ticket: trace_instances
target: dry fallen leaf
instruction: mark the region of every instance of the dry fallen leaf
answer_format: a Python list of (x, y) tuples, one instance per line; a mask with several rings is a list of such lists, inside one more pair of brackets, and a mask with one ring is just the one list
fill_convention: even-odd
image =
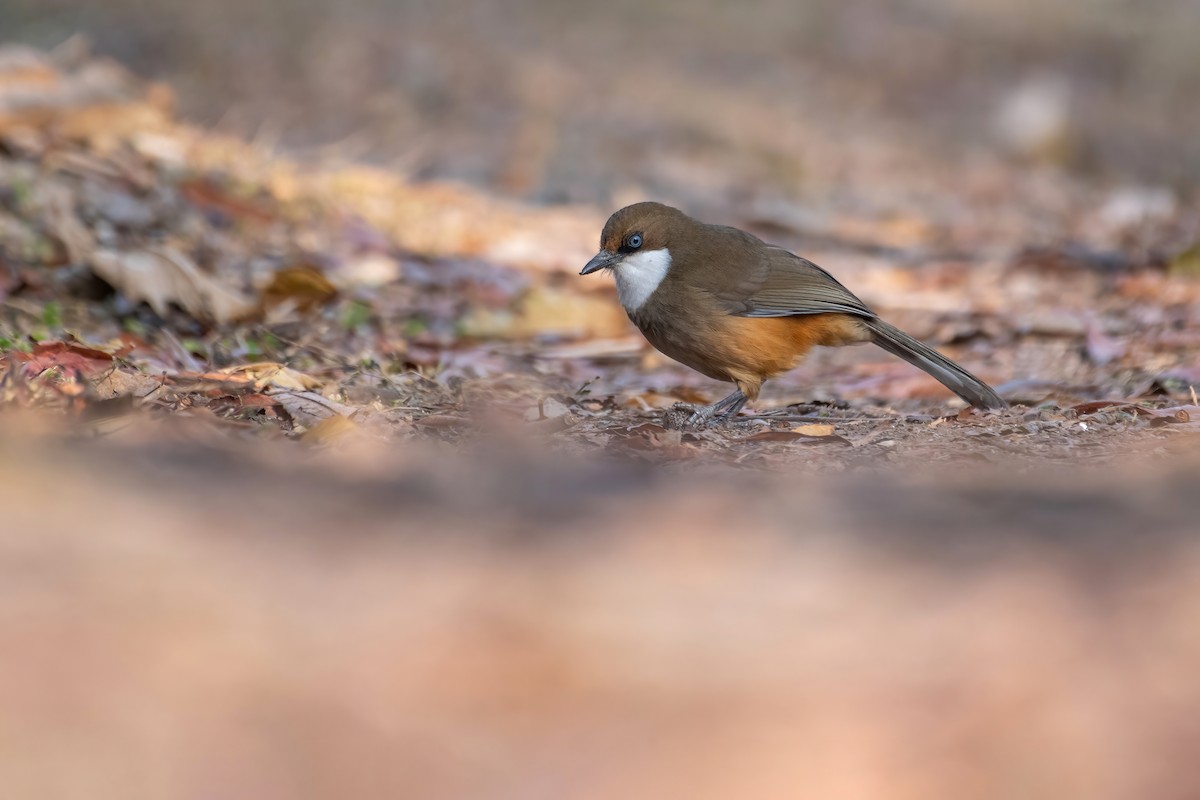
[(819, 437), (826, 436), (830, 436), (834, 434), (835, 428), (834, 424), (814, 424), (798, 425), (790, 430), (794, 433), (806, 436)]
[(165, 316), (171, 303), (177, 305), (197, 318), (221, 325), (248, 317), (257, 307), (253, 301), (200, 270), (184, 253), (170, 247), (128, 251), (101, 249), (94, 252), (90, 260), (93, 271), (115, 289), (135, 301), (145, 301), (159, 316)]
[(313, 392), (303, 391), (285, 391), (272, 395), (287, 412), (295, 422), (309, 428), (324, 420), (334, 416), (349, 416), (354, 413), (354, 408), (338, 403)]
[(253, 364), (238, 365), (221, 369), (220, 373), (236, 377), (249, 379), (256, 390), (261, 392), (268, 388), (303, 392), (320, 388), (322, 385), (321, 381), (292, 369), (285, 365), (273, 362), (261, 362)]
[(338, 290), (315, 265), (304, 264), (277, 270), (269, 283), (262, 291), (262, 301), (264, 306), (271, 307), (290, 301), (298, 311), (306, 311), (328, 302), (338, 295)]
[(56, 341), (36, 344), (30, 353), (13, 353), (16, 359), (24, 362), (24, 368), (26, 376), (33, 377), (49, 369), (58, 368), (66, 372), (76, 372), (84, 376), (89, 376), (112, 367), (113, 356), (106, 352), (75, 343)]

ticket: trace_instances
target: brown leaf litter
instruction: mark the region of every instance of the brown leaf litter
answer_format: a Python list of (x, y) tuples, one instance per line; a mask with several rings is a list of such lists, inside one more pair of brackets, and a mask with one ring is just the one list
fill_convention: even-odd
[[(757, 412), (721, 429), (671, 432), (659, 424), (674, 402), (705, 403), (720, 389), (654, 353), (631, 329), (608, 284), (573, 276), (593, 246), (603, 215), (594, 210), (527, 207), (461, 187), (409, 183), (385, 171), (365, 167), (305, 168), (173, 120), (163, 91), (106, 62), (61, 62), (32, 50), (0, 52), (0, 142), (0, 274), (8, 275), (0, 318), (8, 402), (59, 409), (86, 418), (90, 407), (127, 397), (122, 413), (184, 413), (227, 424), (335, 445), (354, 424), (388, 438), (466, 442), (525, 434), (571, 452), (630, 452), (644, 460), (672, 462), (707, 456), (735, 466), (857, 469), (872, 462), (1036, 459), (1105, 461), (1133, 448), (1151, 455), (1190, 430), (1200, 347), (1200, 284), (1134, 253), (1115, 273), (1053, 251), (980, 244), (980, 257), (934, 257), (918, 274), (907, 265), (904, 249), (969, 239), (969, 235), (911, 215), (879, 228), (849, 216), (835, 217), (812, 256), (845, 278), (888, 317), (979, 371), (1025, 408), (990, 416), (965, 415), (937, 382), (870, 349), (816, 354), (796, 372), (770, 384)], [(1099, 250), (1129, 240), (1129, 221), (1064, 204), (1061, 217)], [(1163, 249), (1187, 251), (1187, 228), (1172, 217), (1157, 217), (1155, 230)], [(811, 235), (778, 206), (759, 220), (784, 238)], [(872, 231), (886, 247), (860, 244)]]

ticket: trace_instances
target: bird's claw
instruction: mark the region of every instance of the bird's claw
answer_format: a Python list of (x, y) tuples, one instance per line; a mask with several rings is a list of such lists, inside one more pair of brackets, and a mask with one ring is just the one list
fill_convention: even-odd
[(687, 430), (699, 430), (715, 423), (723, 422), (735, 416), (746, 402), (744, 395), (738, 392), (713, 404), (702, 406), (689, 406), (679, 402), (664, 415), (664, 424), (669, 428)]

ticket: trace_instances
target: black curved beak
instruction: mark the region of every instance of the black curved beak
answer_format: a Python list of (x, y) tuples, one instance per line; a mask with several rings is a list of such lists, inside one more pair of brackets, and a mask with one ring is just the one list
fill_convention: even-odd
[(618, 254), (608, 251), (602, 250), (586, 264), (579, 274), (582, 275), (587, 275), (605, 268), (610, 268), (615, 265), (619, 258)]

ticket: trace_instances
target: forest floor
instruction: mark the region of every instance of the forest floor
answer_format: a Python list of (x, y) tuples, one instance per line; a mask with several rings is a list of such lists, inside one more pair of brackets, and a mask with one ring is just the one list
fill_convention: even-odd
[(972, 413), (930, 378), (872, 347), (818, 353), (793, 373), (770, 384), (761, 404), (731, 425), (698, 431), (669, 430), (662, 413), (674, 404), (709, 402), (728, 390), (654, 353), (624, 318), (608, 281), (575, 275), (597, 241), (605, 212), (585, 207), (534, 208), (449, 184), (414, 184), (383, 170), (359, 166), (304, 167), (174, 121), (167, 88), (141, 83), (114, 64), (84, 59), (68, 64), (13, 47), (0, 62), (0, 219), (2, 380), (0, 398), (8, 408), (54, 409), (66, 420), (110, 427), (128, 415), (187, 416), (228, 435), (282, 437), (329, 447), (342, 438), (458, 443), (495, 434), (537, 437), (549, 447), (579, 454), (614, 453), (659, 463), (693, 460), (740, 466), (839, 471), (889, 462), (1097, 463), (1123, 457), (1165, 458), (1193, 446), (1200, 426), (1200, 290), (1197, 209), (1146, 190), (1090, 191), (1068, 177), (979, 166), (960, 175), (948, 207), (807, 219), (797, 206), (745, 209), (722, 221), (749, 227), (829, 268), (885, 317), (950, 354), (997, 387), (1013, 409), (993, 414)]

